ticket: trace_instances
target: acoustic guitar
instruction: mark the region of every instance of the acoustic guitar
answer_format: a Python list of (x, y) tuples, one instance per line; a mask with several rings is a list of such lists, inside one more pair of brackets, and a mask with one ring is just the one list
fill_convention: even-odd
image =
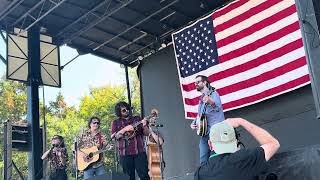
[[(208, 106), (207, 102), (204, 106), (203, 110), (196, 120), (195, 119), (194, 124), (196, 124), (198, 128), (197, 129), (197, 135), (202, 136), (202, 137), (208, 134), (208, 122), (207, 117), (205, 113), (206, 111), (206, 107)], [(211, 89), (209, 93), (209, 94), (206, 95), (209, 96), (214, 92), (214, 89)]]
[(97, 146), (93, 146), (88, 148), (83, 148), (79, 150), (82, 152), (88, 154), (88, 156), (86, 157), (82, 157), (78, 152), (77, 155), (77, 164), (78, 170), (82, 171), (86, 169), (87, 167), (93, 163), (98, 161), (100, 157), (100, 153), (102, 153), (106, 151), (111, 150), (112, 146), (107, 145), (106, 148), (99, 150)]
[[(133, 124), (132, 125), (134, 130), (132, 131), (128, 131), (124, 133), (123, 139), (128, 140), (134, 137), (135, 136), (138, 129), (138, 126), (142, 124), (142, 121), (138, 121), (140, 122), (137, 122)], [(149, 126), (151, 124), (155, 124), (156, 120), (156, 119), (158, 116), (158, 110), (156, 109), (152, 109), (150, 115), (144, 118), (149, 122)]]

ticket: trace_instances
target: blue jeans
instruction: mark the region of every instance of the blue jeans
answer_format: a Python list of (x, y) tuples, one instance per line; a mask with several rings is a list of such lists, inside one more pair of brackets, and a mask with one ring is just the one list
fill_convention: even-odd
[(84, 171), (84, 178), (85, 180), (95, 176), (101, 175), (105, 174), (105, 170), (103, 165), (101, 166), (100, 166), (97, 168), (92, 168), (92, 167)]
[(210, 135), (205, 135), (207, 136), (201, 137), (199, 145), (200, 155), (200, 165), (201, 165), (205, 164), (208, 160), (210, 156), (210, 149), (208, 144), (209, 136)]

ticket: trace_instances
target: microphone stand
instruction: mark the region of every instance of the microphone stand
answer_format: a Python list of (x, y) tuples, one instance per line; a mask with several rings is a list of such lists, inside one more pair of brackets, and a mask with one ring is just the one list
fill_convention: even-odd
[(158, 139), (156, 142), (158, 149), (159, 158), (160, 162), (160, 168), (161, 180), (163, 180), (163, 159), (162, 155), (163, 157), (162, 150), (160, 153), (160, 146), (161, 148), (160, 141), (160, 137), (159, 130), (158, 126), (155, 126), (156, 130), (157, 139)]
[(119, 162), (117, 148), (117, 141), (115, 138), (114, 145), (114, 149), (115, 163), (115, 170), (118, 174), (118, 168)]
[(77, 148), (78, 144), (77, 139), (76, 137), (75, 140), (74, 149), (75, 147), (74, 151), (75, 163), (75, 179), (77, 180), (78, 178), (78, 167), (77, 156), (78, 150), (77, 152), (78, 146)]

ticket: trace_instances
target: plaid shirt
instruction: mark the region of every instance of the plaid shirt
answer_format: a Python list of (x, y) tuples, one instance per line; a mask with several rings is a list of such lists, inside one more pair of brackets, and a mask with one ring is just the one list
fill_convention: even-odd
[[(89, 148), (93, 146), (97, 146), (99, 148), (97, 149), (101, 149), (107, 144), (106, 137), (106, 136), (100, 132), (96, 133), (98, 134), (92, 135), (92, 134), (90, 130), (90, 129), (86, 131), (81, 135), (80, 136), (78, 140), (78, 145), (79, 149), (85, 148)], [(92, 164), (92, 167), (95, 168), (99, 167), (99, 166), (103, 165), (104, 161), (104, 156), (100, 154), (100, 157), (98, 161)]]
[[(142, 125), (139, 125), (137, 128), (136, 135), (130, 139), (128, 141), (122, 138), (118, 139), (117, 142), (118, 151), (120, 155), (121, 156), (132, 155), (136, 155), (140, 153), (145, 152), (144, 143), (144, 135)], [(128, 125), (131, 125), (142, 120), (141, 117), (136, 116), (128, 119), (124, 119), (120, 118), (113, 121), (112, 124), (112, 134), (113, 134), (119, 131), (123, 128)]]
[(59, 169), (66, 169), (67, 167), (68, 157), (67, 150), (64, 146), (63, 148), (59, 147), (54, 147), (50, 152), (48, 156), (48, 159), (50, 163), (51, 170), (54, 170), (52, 171)]

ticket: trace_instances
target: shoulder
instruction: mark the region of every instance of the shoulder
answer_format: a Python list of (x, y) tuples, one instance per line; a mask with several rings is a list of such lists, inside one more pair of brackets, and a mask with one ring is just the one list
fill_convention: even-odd
[(265, 159), (264, 150), (263, 148), (259, 147), (251, 149), (244, 149), (234, 153), (229, 157), (231, 158), (230, 160), (237, 164), (238, 168), (240, 168), (244, 170), (252, 171), (256, 173), (258, 173), (264, 171), (267, 167), (267, 163)]

